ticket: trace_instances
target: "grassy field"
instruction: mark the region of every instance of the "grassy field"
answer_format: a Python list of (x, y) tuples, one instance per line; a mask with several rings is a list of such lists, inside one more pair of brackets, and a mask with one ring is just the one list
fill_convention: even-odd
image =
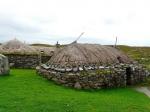
[(144, 65), (150, 70), (150, 47), (137, 47), (123, 46), (117, 46), (118, 48), (119, 49), (126, 53), (128, 56), (135, 60)]
[(136, 91), (131, 88), (108, 89), (102, 90), (81, 91), (63, 87), (55, 84), (35, 74), (35, 70), (30, 70), (15, 69), (11, 70), (10, 76), (6, 76), (0, 77), (0, 112), (150, 112), (150, 100), (148, 97), (141, 93), (136, 92)]

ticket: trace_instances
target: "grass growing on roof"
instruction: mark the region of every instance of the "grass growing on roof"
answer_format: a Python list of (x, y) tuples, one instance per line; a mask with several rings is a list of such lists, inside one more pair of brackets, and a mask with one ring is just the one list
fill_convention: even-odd
[(150, 99), (146, 96), (143, 94), (139, 93), (130, 88), (111, 89), (84, 91), (71, 89), (56, 85), (49, 81), (35, 74), (35, 70), (34, 70), (12, 69), (14, 70), (11, 70), (10, 76), (0, 77), (0, 112), (149, 112), (150, 110)]

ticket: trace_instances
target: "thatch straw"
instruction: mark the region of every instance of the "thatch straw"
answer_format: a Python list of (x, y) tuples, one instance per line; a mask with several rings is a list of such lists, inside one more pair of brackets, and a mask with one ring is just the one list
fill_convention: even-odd
[(121, 62), (122, 63), (130, 63), (131, 61), (125, 54), (115, 48), (106, 46), (104, 46), (96, 44), (80, 44), (74, 43), (76, 44), (71, 44), (63, 48), (61, 48), (55, 52), (55, 53), (49, 61), (48, 64), (53, 65), (64, 67), (68, 66), (72, 66), (87, 65), (87, 66), (91, 65), (95, 65), (110, 64)]
[(39, 52), (43, 51), (43, 55), (50, 56), (52, 56), (55, 50), (55, 47), (50, 47), (36, 46), (32, 46), (32, 48), (34, 48), (37, 52), (41, 53)]
[(11, 40), (1, 45), (0, 49), (0, 53), (9, 54), (37, 54), (37, 51), (33, 48), (24, 43), (23, 43), (16, 39), (12, 40)]
[(0, 46), (0, 53), (5, 54), (21, 54), (25, 55), (23, 54), (28, 55), (39, 55), (40, 52), (43, 51), (43, 55), (48, 56), (54, 55), (53, 54), (54, 50), (55, 52), (55, 47), (51, 47), (35, 46), (30, 46), (24, 43), (23, 43), (20, 41), (16, 39), (12, 39), (14, 40), (11, 40), (1, 45)]

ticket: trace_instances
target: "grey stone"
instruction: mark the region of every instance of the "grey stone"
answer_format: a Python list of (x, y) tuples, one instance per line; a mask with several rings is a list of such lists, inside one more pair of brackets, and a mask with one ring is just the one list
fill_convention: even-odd
[(0, 75), (8, 75), (9, 73), (9, 65), (8, 58), (5, 56), (0, 54)]
[[(37, 55), (33, 55), (19, 54), (6, 54), (6, 55), (8, 58), (10, 65), (10, 67), (19, 68), (37, 68), (35, 67), (39, 65), (39, 56)], [(51, 57), (52, 56), (42, 56), (41, 60), (42, 58), (42, 63), (44, 63), (48, 61)]]
[[(103, 72), (99, 74), (97, 71), (93, 70), (88, 71), (84, 72), (84, 76), (83, 73), (78, 71), (79, 72), (67, 72), (63, 73), (56, 71), (53, 75), (54, 70), (48, 70), (41, 68), (39, 69), (37, 73), (40, 73), (44, 75), (42, 76), (47, 76), (47, 78), (52, 80), (56, 82), (57, 83), (62, 84), (69, 87), (73, 87), (77, 89), (82, 89), (82, 88), (86, 89), (90, 88), (99, 89), (103, 88), (118, 87), (124, 87), (128, 84), (126, 71), (126, 67), (128, 67), (130, 66), (128, 65), (124, 65), (125, 67), (123, 67), (120, 65), (112, 65), (109, 70), (111, 70), (112, 71), (106, 74), (105, 72), (109, 71), (108, 70), (108, 68), (104, 68), (106, 67), (100, 69), (100, 72)], [(131, 74), (130, 81), (131, 85), (139, 83), (145, 80), (149, 73), (149, 72), (144, 69), (145, 68), (136, 65), (134, 65), (131, 66), (135, 68), (135, 70), (131, 69), (132, 70), (130, 76)], [(114, 67), (112, 70), (112, 66)]]
[(79, 67), (79, 71), (83, 71), (83, 68), (81, 67)]
[(83, 88), (82, 87), (79, 82), (76, 82), (74, 86), (74, 88), (79, 89)]
[(73, 72), (77, 72), (78, 70), (78, 68), (76, 66), (74, 69), (73, 67)]
[(68, 72), (72, 71), (72, 68), (66, 68), (67, 73)]

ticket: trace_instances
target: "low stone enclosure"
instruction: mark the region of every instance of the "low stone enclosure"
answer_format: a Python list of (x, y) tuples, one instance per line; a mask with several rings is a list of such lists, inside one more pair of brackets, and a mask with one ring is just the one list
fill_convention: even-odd
[[(61, 84), (65, 86), (72, 87), (79, 89), (91, 89), (89, 88), (98, 89), (103, 88), (120, 87), (124, 87), (128, 85), (132, 85), (137, 84), (144, 81), (149, 74), (149, 73), (143, 66), (135, 64), (115, 64), (117, 65), (105, 66), (101, 66), (93, 68), (91, 68), (91, 70), (84, 68), (84, 70), (80, 68), (78, 68), (78, 71), (73, 71), (74, 70), (68, 72), (66, 71), (58, 71), (54, 69), (54, 67), (43, 65), (42, 66), (37, 68), (37, 73), (42, 76), (47, 78), (48, 80), (52, 80), (58, 84)], [(77, 68), (73, 68), (75, 69), (77, 70)]]
[(9, 67), (8, 58), (5, 56), (0, 54), (0, 76), (3, 75), (8, 75), (9, 73)]
[(112, 47), (105, 46), (94, 44), (83, 44), (73, 43), (68, 45), (63, 48), (57, 49), (52, 57), (47, 63), (40, 66), (36, 68), (37, 70), (37, 74), (47, 78), (48, 80), (52, 80), (58, 84), (79, 89), (98, 89), (103, 88), (120, 87), (124, 87), (128, 85), (132, 85), (137, 84), (144, 81), (149, 74), (149, 73), (143, 66), (136, 63), (131, 59), (123, 53), (117, 49)]
[(36, 68), (36, 65), (37, 67), (40, 63), (40, 59), (41, 61), (41, 63), (45, 63), (52, 57), (50, 56), (41, 56), (41, 59), (40, 58), (38, 55), (34, 55), (30, 54), (26, 55), (28, 54), (5, 54), (5, 56), (7, 56), (11, 67), (14, 68)]

